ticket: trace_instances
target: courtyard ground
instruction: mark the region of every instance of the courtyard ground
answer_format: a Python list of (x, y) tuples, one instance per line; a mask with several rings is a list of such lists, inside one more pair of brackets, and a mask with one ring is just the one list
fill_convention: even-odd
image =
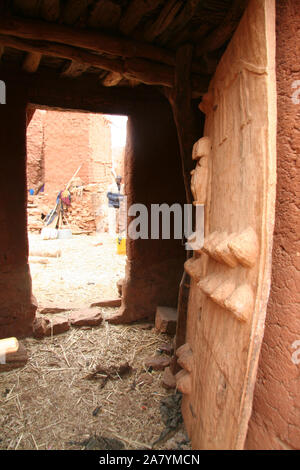
[[(126, 255), (117, 255), (117, 241), (105, 233), (94, 235), (74, 235), (72, 239), (42, 240), (39, 234), (29, 234), (30, 253), (49, 252), (60, 250), (61, 256), (56, 258), (47, 256), (47, 265), (36, 262), (31, 262), (30, 267), (33, 286), (33, 293), (37, 300), (39, 306), (63, 306), (73, 308), (88, 306), (94, 302), (118, 297), (116, 282), (125, 276)], [(30, 257), (31, 261), (35, 261), (34, 257)]]

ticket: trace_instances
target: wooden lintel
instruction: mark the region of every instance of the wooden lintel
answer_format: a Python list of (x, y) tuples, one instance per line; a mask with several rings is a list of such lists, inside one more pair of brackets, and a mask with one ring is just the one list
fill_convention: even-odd
[(75, 79), (59, 76), (56, 72), (39, 70), (34, 74), (27, 74), (16, 68), (16, 66), (0, 64), (0, 76), (7, 84), (8, 90), (18, 88), (22, 82), (22, 90), (26, 97), (27, 102), (36, 107), (47, 109), (55, 109), (108, 114), (125, 115), (129, 115), (134, 111), (136, 107), (142, 104), (146, 106), (148, 102), (160, 101), (164, 100), (159, 91), (142, 85), (136, 88), (126, 87), (105, 87), (100, 85), (98, 75), (81, 76)]

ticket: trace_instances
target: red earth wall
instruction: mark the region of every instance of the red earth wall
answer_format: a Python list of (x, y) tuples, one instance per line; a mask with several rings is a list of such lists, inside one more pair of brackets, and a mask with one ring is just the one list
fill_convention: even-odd
[[(136, 203), (144, 204), (148, 209), (149, 215), (151, 204), (174, 203), (184, 204), (185, 196), (177, 135), (170, 105), (166, 102), (160, 104), (148, 104), (146, 109), (142, 106), (129, 116), (127, 127), (128, 136), (125, 152), (125, 192), (128, 198), (128, 207)], [(186, 254), (182, 240), (166, 240), (140, 239), (134, 240), (127, 238), (127, 254), (126, 279), (123, 289), (122, 305), (116, 322), (129, 322), (147, 318), (153, 319), (158, 305), (175, 307), (177, 304), (178, 290)]]
[(22, 88), (12, 83), (6, 83), (7, 95), (7, 104), (0, 106), (0, 145), (1, 149), (0, 170), (0, 244), (1, 248), (0, 253), (0, 338), (15, 336), (19, 337), (29, 335), (32, 330), (32, 324), (36, 309), (35, 301), (31, 294), (31, 279), (28, 264), (28, 245), (26, 225), (26, 207), (27, 203), (26, 182), (26, 97), (22, 95)]
[[(299, 385), (300, 369), (300, 313), (299, 309), (300, 299), (300, 243), (299, 239), (300, 227), (299, 199), (300, 187), (299, 173), (300, 133), (300, 91), (300, 82), (295, 89), (295, 81), (300, 80), (299, 46), (300, 42), (300, 0), (288, 0), (284, 2), (277, 0), (277, 82), (278, 104), (277, 165), (277, 193), (271, 289), (267, 313), (265, 333), (262, 347), (252, 412), (246, 444), (246, 449), (300, 449), (300, 389)], [(298, 346), (293, 348), (294, 341), (299, 341)], [(298, 363), (293, 363), (292, 354)]]
[(106, 187), (112, 180), (111, 172), (112, 160), (110, 127), (108, 122), (103, 115), (86, 113), (36, 110), (28, 127), (27, 136), (28, 180), (28, 189), (42, 180), (45, 182), (45, 196), (44, 201), (53, 204), (59, 191), (64, 188), (79, 166), (83, 164), (78, 174), (84, 184), (99, 183)]

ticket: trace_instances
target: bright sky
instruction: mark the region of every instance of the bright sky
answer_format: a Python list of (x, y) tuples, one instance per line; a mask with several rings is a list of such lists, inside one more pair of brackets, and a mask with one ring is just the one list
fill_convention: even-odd
[(126, 134), (127, 116), (120, 116), (106, 115), (107, 119), (111, 122), (112, 147), (120, 147), (125, 146), (126, 142)]

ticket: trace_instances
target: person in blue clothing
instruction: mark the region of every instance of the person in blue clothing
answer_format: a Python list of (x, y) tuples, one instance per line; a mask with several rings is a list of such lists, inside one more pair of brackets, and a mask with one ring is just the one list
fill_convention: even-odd
[(124, 197), (124, 189), (122, 183), (122, 176), (117, 175), (114, 180), (112, 184), (109, 186), (107, 194), (108, 202), (108, 213), (109, 233), (113, 236), (117, 235), (119, 231), (119, 212), (121, 203)]

